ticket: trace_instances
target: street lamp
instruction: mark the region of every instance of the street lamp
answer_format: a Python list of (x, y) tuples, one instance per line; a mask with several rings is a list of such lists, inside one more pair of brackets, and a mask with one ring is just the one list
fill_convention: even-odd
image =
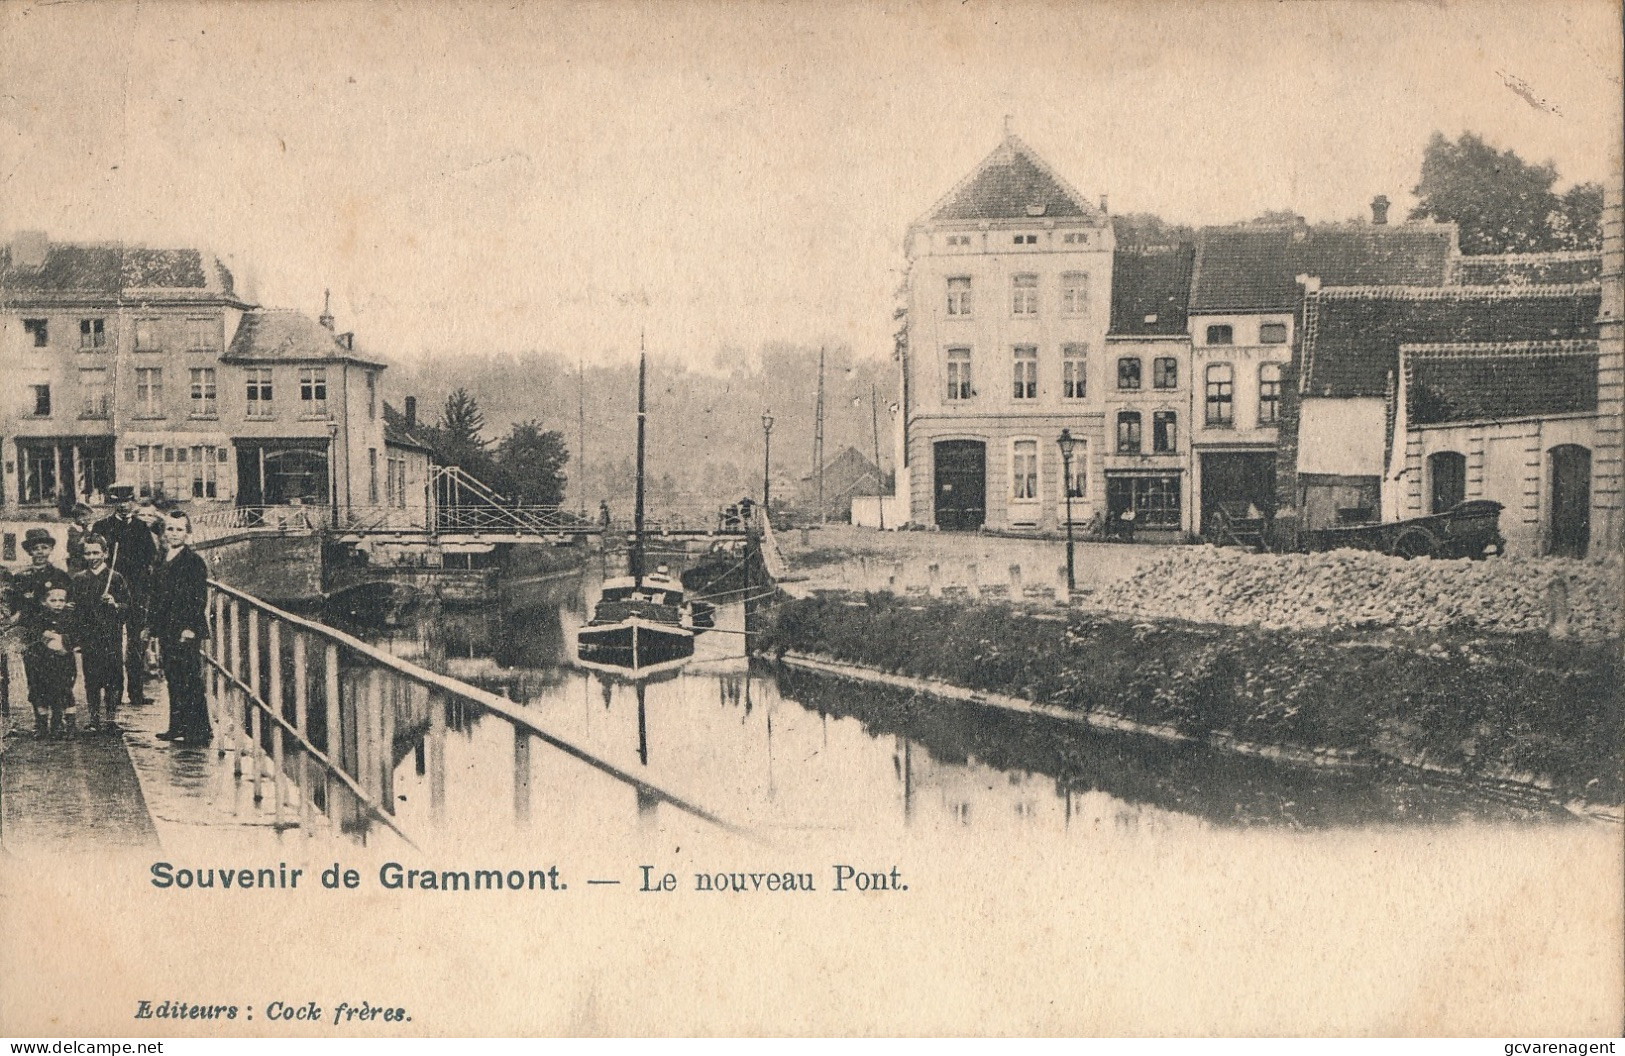
[(1063, 477), (1062, 484), (1065, 497), (1065, 518), (1067, 553), (1067, 582), (1069, 595), (1076, 591), (1071, 483), (1072, 479), (1071, 466), (1077, 440), (1070, 434), (1070, 429), (1064, 427), (1057, 441), (1063, 462)]
[(774, 421), (770, 411), (764, 411), (761, 418), (764, 435), (764, 469), (763, 492), (763, 512), (765, 518), (770, 510), (770, 471), (771, 431)]

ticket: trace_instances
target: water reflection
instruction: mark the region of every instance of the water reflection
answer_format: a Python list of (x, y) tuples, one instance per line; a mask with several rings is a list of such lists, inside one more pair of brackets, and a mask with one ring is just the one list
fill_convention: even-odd
[[(1492, 797), (1473, 787), (1425, 784), (1380, 773), (1316, 771), (989, 709), (746, 661), (743, 605), (723, 605), (688, 666), (655, 679), (627, 681), (571, 667), (570, 646), (596, 595), (596, 574), (534, 586), (524, 597), (477, 612), (425, 612), (405, 626), (365, 633), (392, 653), (511, 698), (533, 714), (543, 728), (611, 765), (749, 829), (764, 832), (822, 829), (879, 835), (928, 828), (1020, 831), (1066, 835), (1259, 825), (1310, 827), (1376, 823), (1435, 823), (1466, 818), (1517, 819), (1555, 816), (1549, 805)], [(474, 705), (440, 696), (383, 672), (357, 672), (345, 679), (345, 761), (408, 832), (511, 832), (544, 829), (623, 832), (657, 813), (651, 796), (579, 763)]]

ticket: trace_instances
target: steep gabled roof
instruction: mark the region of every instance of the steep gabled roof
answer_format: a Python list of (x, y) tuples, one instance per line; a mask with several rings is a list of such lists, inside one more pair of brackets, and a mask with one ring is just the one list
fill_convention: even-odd
[(368, 366), (385, 366), (378, 362), (359, 355), (342, 343), (337, 335), (303, 313), (290, 309), (269, 309), (247, 313), (242, 317), (236, 333), (221, 362), (315, 362), (319, 361), (350, 362)]
[(1023, 141), (1011, 134), (920, 219), (921, 224), (960, 223), (983, 221), (1052, 219), (1057, 218), (1100, 219), (1103, 215), (1053, 170)]
[(1406, 419), (1412, 426), (1486, 420), (1546, 417), (1559, 414), (1596, 412), (1598, 403), (1598, 350), (1596, 341), (1508, 342), (1458, 345), (1423, 344), (1402, 346), (1406, 380)]
[(0, 299), (9, 304), (157, 299), (238, 302), (231, 273), (219, 259), (198, 249), (156, 249), (118, 244), (49, 243), (40, 267), (14, 266), (10, 246), (0, 248)]
[(1300, 357), (1301, 390), (1305, 396), (1380, 397), (1387, 395), (1390, 375), (1400, 368), (1400, 346), (1422, 344), (1472, 344), (1595, 340), (1601, 288), (1596, 284), (1545, 287), (1335, 288), (1308, 293), (1304, 300)]
[(1185, 335), (1195, 248), (1190, 242), (1172, 246), (1117, 249), (1113, 258), (1112, 295), (1110, 334), (1126, 336)]
[(1298, 298), (1297, 275), (1318, 276), (1326, 286), (1437, 286), (1446, 283), (1456, 242), (1455, 225), (1422, 223), (1398, 225), (1306, 225), (1207, 227), (1199, 233), (1190, 307), (1190, 312), (1291, 312)]

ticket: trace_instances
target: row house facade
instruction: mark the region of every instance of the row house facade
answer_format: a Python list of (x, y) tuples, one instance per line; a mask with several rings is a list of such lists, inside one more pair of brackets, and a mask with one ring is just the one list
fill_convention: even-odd
[[(1074, 517), (1083, 521), (1104, 507), (1108, 369), (1105, 341), (1109, 326), (1113, 233), (1103, 202), (1098, 207), (1071, 188), (1013, 134), (908, 230), (905, 248), (909, 261), (902, 425), (912, 521), (945, 529), (1054, 529), (1070, 490)], [(1064, 428), (1078, 439), (1070, 480), (1065, 480), (1057, 440)]]
[(289, 505), (352, 508), (381, 500), (385, 470), (380, 364), (356, 353), (352, 335), (334, 333), (331, 315), (314, 321), (295, 312), (261, 310), (237, 293), (231, 273), (217, 258), (196, 249), (151, 249), (113, 244), (51, 244), (42, 233), (19, 233), (0, 252), (0, 363), (8, 380), (0, 413), (0, 444), (4, 449), (0, 507), (11, 517), (36, 518), (79, 502), (100, 504), (113, 484), (130, 485), (142, 496), (181, 500), (192, 510)]
[(1273, 516), (1277, 506), (1277, 458), (1285, 385), (1297, 332), (1299, 275), (1331, 275), (1339, 285), (1437, 287), (1447, 283), (1456, 250), (1455, 225), (1425, 223), (1387, 224), (1387, 199), (1373, 200), (1371, 224), (1246, 226), (1208, 227), (1199, 233), (1189, 315), (1193, 357), (1193, 446), (1191, 467), (1196, 508), (1188, 529), (1208, 536), (1222, 510), (1245, 516)]

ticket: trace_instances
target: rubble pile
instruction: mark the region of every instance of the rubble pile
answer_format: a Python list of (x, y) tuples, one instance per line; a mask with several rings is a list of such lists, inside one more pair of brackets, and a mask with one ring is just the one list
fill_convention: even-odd
[(1419, 559), (1409, 560), (1354, 549), (1310, 554), (1251, 554), (1238, 549), (1204, 546), (1172, 549), (1095, 596), (1096, 606), (1120, 614), (1279, 629), (1391, 628), (1413, 630), (1476, 630), (1509, 633), (1548, 632), (1590, 641), (1621, 636), (1621, 560), (1617, 557), (1582, 562), (1568, 559), (1504, 557), (1480, 561)]

